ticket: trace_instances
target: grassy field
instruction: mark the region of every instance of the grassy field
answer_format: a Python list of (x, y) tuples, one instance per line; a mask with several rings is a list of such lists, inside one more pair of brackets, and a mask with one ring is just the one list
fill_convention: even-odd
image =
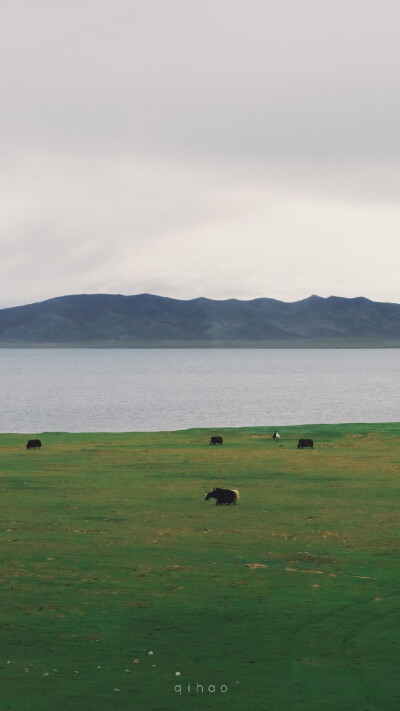
[[(400, 593), (398, 488), (400, 424), (358, 425), (280, 427), (281, 441), (271, 440), (272, 429), (260, 428), (121, 434), (41, 434), (42, 450), (25, 450), (26, 435), (0, 435), (1, 552), (0, 709), (16, 711), (161, 711), (219, 709), (234, 711), (379, 711), (400, 709)], [(240, 490), (239, 505), (218, 507), (204, 500), (205, 490), (218, 486)], [(313, 437), (315, 450), (296, 450), (298, 437)], [(223, 434), (224, 446), (207, 446), (211, 434)]]

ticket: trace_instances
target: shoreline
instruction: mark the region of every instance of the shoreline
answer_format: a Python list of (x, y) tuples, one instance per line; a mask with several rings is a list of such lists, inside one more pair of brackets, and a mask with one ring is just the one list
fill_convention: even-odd
[[(204, 426), (174, 429), (148, 430), (78, 430), (74, 431), (64, 430), (36, 430), (36, 434), (56, 436), (68, 435), (72, 436), (76, 435), (113, 436), (139, 435), (186, 434), (222, 432), (241, 432), (251, 434), (251, 433), (268, 435), (276, 430), (290, 434), (296, 432), (299, 428), (304, 429), (309, 429), (311, 428), (325, 430), (333, 428), (338, 428), (344, 430), (353, 428), (369, 430), (371, 427), (380, 429), (389, 428), (400, 426), (400, 421), (364, 422), (356, 422), (314, 423), (309, 422), (290, 425), (283, 425), (275, 423), (271, 425), (219, 426)], [(1, 431), (0, 436), (29, 436), (33, 433), (28, 431), (19, 432), (15, 431), (11, 432)]]

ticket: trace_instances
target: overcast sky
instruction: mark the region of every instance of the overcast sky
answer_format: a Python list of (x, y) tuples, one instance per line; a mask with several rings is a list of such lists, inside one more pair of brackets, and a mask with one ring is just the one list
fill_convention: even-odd
[(61, 0), (1, 0), (0, 41), (0, 145), (1, 283), (0, 308), (72, 293), (152, 293), (184, 299), (197, 297), (250, 299), (263, 296), (292, 301), (315, 295), (365, 296), (374, 300), (400, 302), (400, 2), (396, 0)]

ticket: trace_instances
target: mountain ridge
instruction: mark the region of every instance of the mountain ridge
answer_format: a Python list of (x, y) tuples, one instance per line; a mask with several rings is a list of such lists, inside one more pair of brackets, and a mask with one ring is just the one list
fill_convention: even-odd
[(132, 295), (98, 293), (59, 296), (25, 305), (0, 309), (0, 347), (234, 347), (400, 347), (400, 304), (373, 301), (363, 296), (350, 298), (334, 296), (322, 297), (315, 294), (298, 301), (286, 302), (266, 297), (249, 300), (234, 299), (215, 300), (205, 297), (183, 300), (145, 293)]

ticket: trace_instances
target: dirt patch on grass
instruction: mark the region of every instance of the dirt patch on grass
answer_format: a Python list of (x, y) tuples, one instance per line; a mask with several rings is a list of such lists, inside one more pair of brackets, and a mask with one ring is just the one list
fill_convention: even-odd
[(306, 552), (302, 552), (292, 557), (293, 558), (289, 562), (293, 564), (300, 562), (305, 562), (312, 563), (320, 565), (327, 564), (332, 564), (336, 562), (330, 557), (328, 556), (323, 557)]
[(264, 564), (256, 563), (248, 563), (250, 564), (245, 564), (246, 566), (247, 567), (252, 570), (255, 569), (264, 568), (268, 568), (268, 565)]

